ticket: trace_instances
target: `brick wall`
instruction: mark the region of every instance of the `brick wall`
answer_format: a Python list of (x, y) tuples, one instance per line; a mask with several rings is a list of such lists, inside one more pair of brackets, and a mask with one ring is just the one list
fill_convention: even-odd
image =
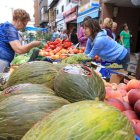
[(39, 24), (39, 13), (38, 9), (39, 11), (38, 6), (38, 0), (36, 0), (34, 3), (34, 14), (35, 26), (38, 26)]

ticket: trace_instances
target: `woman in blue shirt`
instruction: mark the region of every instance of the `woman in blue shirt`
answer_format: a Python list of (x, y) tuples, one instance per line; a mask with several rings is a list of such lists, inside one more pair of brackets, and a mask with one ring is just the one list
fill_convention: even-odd
[(84, 29), (83, 31), (86, 37), (88, 37), (87, 45), (84, 53), (88, 55), (86, 56), (93, 58), (97, 55), (104, 60), (112, 62), (116, 62), (114, 61), (118, 60), (122, 61), (126, 63), (130, 61), (130, 56), (128, 52), (123, 46), (119, 44), (110, 37), (107, 34), (106, 30), (101, 30), (101, 29), (98, 22), (97, 21), (93, 19), (90, 19), (84, 22)]
[(30, 17), (28, 13), (24, 10), (22, 9), (18, 9), (14, 11), (13, 16), (12, 22), (7, 22), (3, 23), (0, 27), (0, 73), (4, 72), (4, 68), (7, 67), (9, 67), (14, 57), (15, 52), (21, 54), (28, 53), (31, 48), (39, 46), (42, 43), (38, 41), (34, 41), (30, 43), (23, 46), (21, 44), (19, 40), (18, 33), (18, 31), (26, 27), (27, 24), (30, 19)]

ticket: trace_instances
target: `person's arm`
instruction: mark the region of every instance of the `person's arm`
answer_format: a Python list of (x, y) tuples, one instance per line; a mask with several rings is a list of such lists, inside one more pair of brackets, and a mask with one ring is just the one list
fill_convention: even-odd
[(123, 36), (120, 36), (120, 39), (123, 47), (124, 47)]
[(17, 53), (22, 54), (29, 52), (31, 48), (32, 49), (33, 47), (37, 47), (42, 44), (41, 43), (40, 41), (34, 41), (28, 44), (22, 46), (19, 40), (13, 40), (15, 41), (10, 41), (9, 43), (14, 51)]
[(95, 41), (92, 47), (92, 49), (88, 55), (87, 56), (93, 59), (97, 54), (98, 56), (98, 54), (102, 49), (104, 46), (104, 39), (99, 39)]
[(90, 42), (90, 38), (89, 40), (88, 38), (86, 48), (84, 54), (88, 55), (90, 52), (92, 47)]
[(78, 32), (78, 41), (81, 42), (82, 42), (88, 39), (88, 38), (84, 36), (83, 29), (84, 28), (80, 28)]

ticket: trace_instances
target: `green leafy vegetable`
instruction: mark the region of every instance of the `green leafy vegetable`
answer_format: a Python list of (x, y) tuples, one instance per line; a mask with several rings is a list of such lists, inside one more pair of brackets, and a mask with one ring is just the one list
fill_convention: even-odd
[(16, 57), (15, 57), (13, 61), (12, 60), (12, 65), (17, 64), (23, 64), (27, 62), (28, 61), (30, 57), (28, 56), (20, 55)]

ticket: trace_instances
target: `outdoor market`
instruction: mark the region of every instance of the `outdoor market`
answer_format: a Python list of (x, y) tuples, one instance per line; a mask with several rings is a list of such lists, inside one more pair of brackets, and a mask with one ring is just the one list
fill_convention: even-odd
[[(140, 52), (132, 52), (131, 43), (134, 43), (132, 39), (133, 35), (130, 31), (128, 24), (124, 23), (118, 40), (115, 30), (117, 29), (117, 23), (109, 17), (104, 18), (102, 28), (99, 21), (91, 16), (87, 15), (82, 18), (82, 22), (79, 28), (74, 26), (70, 30), (66, 29), (60, 30), (56, 28), (30, 27), (27, 25), (30, 20), (30, 16), (26, 10), (22, 9), (16, 9), (13, 13), (13, 18), (11, 22), (6, 21), (0, 25), (0, 111), (0, 140), (140, 140)], [(98, 3), (90, 3), (92, 10), (99, 5), (99, 0)], [(71, 13), (65, 11), (62, 16), (65, 18)], [(87, 13), (92, 11), (89, 8)], [(75, 7), (71, 10), (76, 10)]]

